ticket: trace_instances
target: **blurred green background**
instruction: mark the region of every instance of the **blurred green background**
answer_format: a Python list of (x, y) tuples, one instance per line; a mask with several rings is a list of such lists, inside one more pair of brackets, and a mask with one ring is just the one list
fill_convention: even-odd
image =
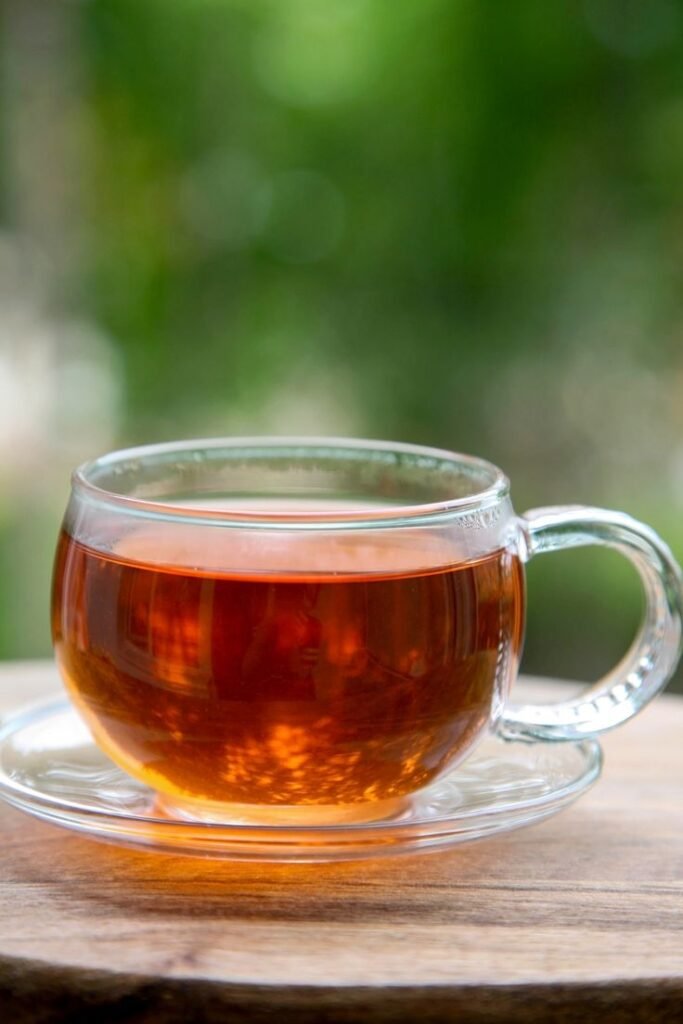
[[(0, 658), (48, 654), (48, 595), (52, 553), (73, 464), (115, 446), (189, 436), (261, 433), (333, 433), (407, 440), (478, 453), (498, 463), (512, 476), (515, 507), (580, 502), (618, 507), (652, 523), (683, 559), (683, 7), (678, 0), (514, 0), (4, 0), (0, 31)], [(589, 679), (618, 659), (638, 622), (641, 596), (633, 572), (616, 555), (592, 550), (540, 559), (529, 567), (530, 610), (525, 670)]]

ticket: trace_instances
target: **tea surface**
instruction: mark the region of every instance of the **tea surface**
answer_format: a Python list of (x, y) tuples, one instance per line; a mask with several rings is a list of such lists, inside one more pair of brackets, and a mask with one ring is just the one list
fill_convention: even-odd
[[(486, 726), (516, 670), (523, 629), (523, 573), (518, 557), (502, 549), (474, 562), (405, 570), (405, 548), (376, 547), (372, 574), (314, 571), (309, 537), (303, 571), (249, 572), (245, 569), (222, 573), (186, 566), (187, 557), (174, 559), (174, 528), (166, 526), (161, 553), (154, 523), (124, 537), (112, 552), (95, 551), (62, 532), (55, 566), (53, 629), (57, 656), (66, 685), (101, 746), (125, 769), (163, 793), (179, 798), (249, 804), (284, 805), (357, 803), (400, 796), (425, 785), (468, 749)], [(326, 539), (317, 540), (322, 564)], [(350, 536), (348, 562), (354, 557)]]

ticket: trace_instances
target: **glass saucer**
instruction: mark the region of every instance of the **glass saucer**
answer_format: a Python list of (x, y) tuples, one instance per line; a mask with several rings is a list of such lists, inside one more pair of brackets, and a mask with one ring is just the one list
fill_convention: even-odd
[(287, 861), (334, 861), (437, 850), (537, 822), (561, 810), (588, 789), (599, 777), (602, 760), (599, 744), (592, 739), (574, 743), (509, 743), (491, 735), (467, 760), (431, 786), (407, 798), (399, 813), (374, 822), (315, 826), (283, 826), (237, 822), (192, 821), (164, 812), (153, 791), (118, 769), (95, 744), (88, 730), (68, 701), (61, 699), (23, 709), (6, 716), (0, 725), (0, 796), (12, 805), (39, 818), (102, 840), (158, 851), (240, 860)]

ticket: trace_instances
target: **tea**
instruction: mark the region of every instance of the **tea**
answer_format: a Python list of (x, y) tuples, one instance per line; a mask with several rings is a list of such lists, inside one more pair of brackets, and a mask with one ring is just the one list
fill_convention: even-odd
[[(516, 669), (523, 629), (523, 573), (518, 557), (503, 548), (473, 562), (430, 565), (430, 553), (417, 533), (400, 547), (372, 541), (364, 559), (351, 535), (330, 570), (328, 538), (309, 535), (304, 555), (284, 558), (291, 541), (279, 538), (276, 557), (258, 537), (245, 551), (243, 542), (225, 571), (201, 567), (211, 561), (188, 549), (176, 524), (149, 523), (116, 540), (110, 551), (95, 550), (62, 532), (55, 569), (53, 628), (57, 656), (66, 684), (99, 743), (122, 768), (176, 799), (264, 805), (351, 804), (397, 797), (424, 786), (467, 751), (496, 714)], [(211, 542), (236, 546), (229, 531), (213, 531)]]

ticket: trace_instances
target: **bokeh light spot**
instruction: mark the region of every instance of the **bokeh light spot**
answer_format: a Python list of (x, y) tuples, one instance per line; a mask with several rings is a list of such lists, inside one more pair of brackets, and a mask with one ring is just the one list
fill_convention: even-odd
[(341, 238), (345, 217), (345, 203), (340, 192), (325, 176), (305, 169), (281, 173), (274, 179), (270, 212), (264, 234), (265, 242), (272, 255), (286, 263), (311, 263), (321, 260), (333, 251)]
[(257, 77), (266, 91), (279, 100), (294, 106), (315, 107), (348, 101), (361, 92), (373, 67), (372, 39), (368, 29), (372, 24), (367, 0), (325, 0), (324, 4), (308, 0), (289, 0), (286, 4), (280, 5), (276, 15), (265, 21), (255, 46), (254, 64)]
[(235, 251), (246, 248), (258, 234), (266, 220), (270, 199), (270, 186), (266, 175), (258, 163), (248, 153), (226, 150), (211, 153), (190, 168), (180, 184), (179, 201), (181, 218), (205, 248)]

